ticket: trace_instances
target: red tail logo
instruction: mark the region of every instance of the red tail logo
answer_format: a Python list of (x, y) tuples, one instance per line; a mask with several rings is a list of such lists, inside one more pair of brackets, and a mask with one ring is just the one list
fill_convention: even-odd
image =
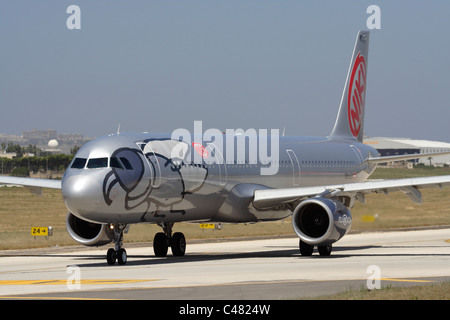
[(366, 77), (366, 64), (364, 56), (363, 57), (359, 52), (355, 60), (351, 74), (348, 92), (348, 117), (350, 129), (353, 136), (356, 137), (359, 135), (363, 118), (364, 103), (365, 99)]

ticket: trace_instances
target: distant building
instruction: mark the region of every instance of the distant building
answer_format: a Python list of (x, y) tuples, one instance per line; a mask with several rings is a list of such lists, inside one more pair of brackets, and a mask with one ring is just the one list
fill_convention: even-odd
[[(426, 140), (415, 140), (407, 138), (394, 138), (377, 137), (373, 138), (365, 138), (364, 143), (369, 145), (376, 149), (383, 156), (389, 156), (407, 154), (423, 153), (444, 152), (450, 151), (450, 143)], [(450, 155), (443, 156), (432, 157), (432, 159), (422, 158), (415, 160), (416, 163), (422, 163), (426, 165), (430, 165), (430, 163), (435, 166), (450, 165)]]
[(22, 136), (5, 134), (0, 134), (0, 143), (8, 143), (10, 142), (15, 144), (19, 144), (21, 145), (27, 143), (28, 141), (24, 139), (23, 138)]
[(5, 158), (12, 159), (16, 157), (17, 155), (17, 153), (13, 152), (15, 153), (10, 153), (2, 152), (4, 153), (0, 153), (0, 158)]
[(67, 133), (63, 134), (58, 134), (58, 140), (65, 142), (74, 142), (78, 143), (81, 142), (81, 143), (85, 141), (85, 139), (83, 135), (78, 133)]
[(30, 131), (23, 131), (23, 135), (22, 133), (23, 138), (28, 140), (32, 143), (34, 143), (42, 141), (48, 141), (52, 139), (57, 139), (57, 131), (53, 129), (41, 130), (34, 129)]
[[(18, 144), (23, 147), (27, 147), (30, 145), (36, 145), (36, 147), (45, 151), (53, 153), (61, 153), (70, 154), (73, 148), (78, 147), (78, 149), (93, 138), (85, 138), (82, 134), (76, 133), (70, 133), (58, 134), (56, 130), (52, 129), (43, 130), (33, 129), (34, 130), (23, 131), (22, 136), (5, 134), (0, 134), (0, 143), (8, 144), (9, 143)], [(49, 142), (55, 140), (59, 146), (55, 147), (53, 141), (49, 147)], [(38, 151), (38, 156), (40, 155)]]
[(62, 150), (58, 148), (59, 146), (59, 144), (57, 140), (56, 139), (52, 139), (48, 142), (47, 147), (48, 148), (44, 150), (49, 153), (56, 154), (62, 153)]

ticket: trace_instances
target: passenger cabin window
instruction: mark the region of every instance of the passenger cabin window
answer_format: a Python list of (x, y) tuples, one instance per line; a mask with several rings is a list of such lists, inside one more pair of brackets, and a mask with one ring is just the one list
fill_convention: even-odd
[(79, 169), (83, 169), (85, 167), (87, 160), (88, 159), (82, 158), (75, 158), (71, 166), (71, 168)]
[(87, 168), (91, 169), (100, 168), (104, 168), (108, 167), (108, 158), (93, 158), (88, 160)]

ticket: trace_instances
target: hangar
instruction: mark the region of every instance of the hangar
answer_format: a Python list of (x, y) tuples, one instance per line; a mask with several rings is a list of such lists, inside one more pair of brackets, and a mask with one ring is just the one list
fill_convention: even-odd
[[(408, 138), (396, 138), (375, 137), (371, 138), (365, 138), (364, 143), (369, 145), (378, 150), (382, 156), (391, 156), (396, 155), (420, 153), (443, 152), (450, 151), (450, 143), (426, 140), (415, 140)], [(450, 165), (450, 155), (446, 155), (442, 156), (438, 156), (429, 158), (423, 158), (412, 161), (413, 163), (437, 166), (446, 166)]]

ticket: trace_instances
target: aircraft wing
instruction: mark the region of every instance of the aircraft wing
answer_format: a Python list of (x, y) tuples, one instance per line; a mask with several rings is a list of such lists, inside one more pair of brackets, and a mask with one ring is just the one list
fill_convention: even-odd
[(4, 176), (0, 176), (0, 185), (21, 185), (29, 188), (35, 193), (40, 193), (40, 189), (43, 188), (57, 189), (61, 189), (61, 180), (44, 179), (32, 178), (28, 178)]
[(365, 201), (364, 195), (372, 193), (383, 193), (388, 194), (389, 192), (400, 191), (404, 193), (413, 201), (420, 204), (423, 200), (419, 189), (437, 187), (450, 186), (450, 175), (444, 176), (422, 177), (417, 178), (395, 179), (372, 181), (368, 181), (360, 183), (354, 183), (338, 185), (308, 187), (275, 189), (255, 190), (253, 202), (254, 208), (263, 209), (274, 207), (285, 204), (294, 203), (303, 199), (320, 195), (323, 196), (329, 195), (334, 196), (354, 196), (360, 201), (364, 203)]

